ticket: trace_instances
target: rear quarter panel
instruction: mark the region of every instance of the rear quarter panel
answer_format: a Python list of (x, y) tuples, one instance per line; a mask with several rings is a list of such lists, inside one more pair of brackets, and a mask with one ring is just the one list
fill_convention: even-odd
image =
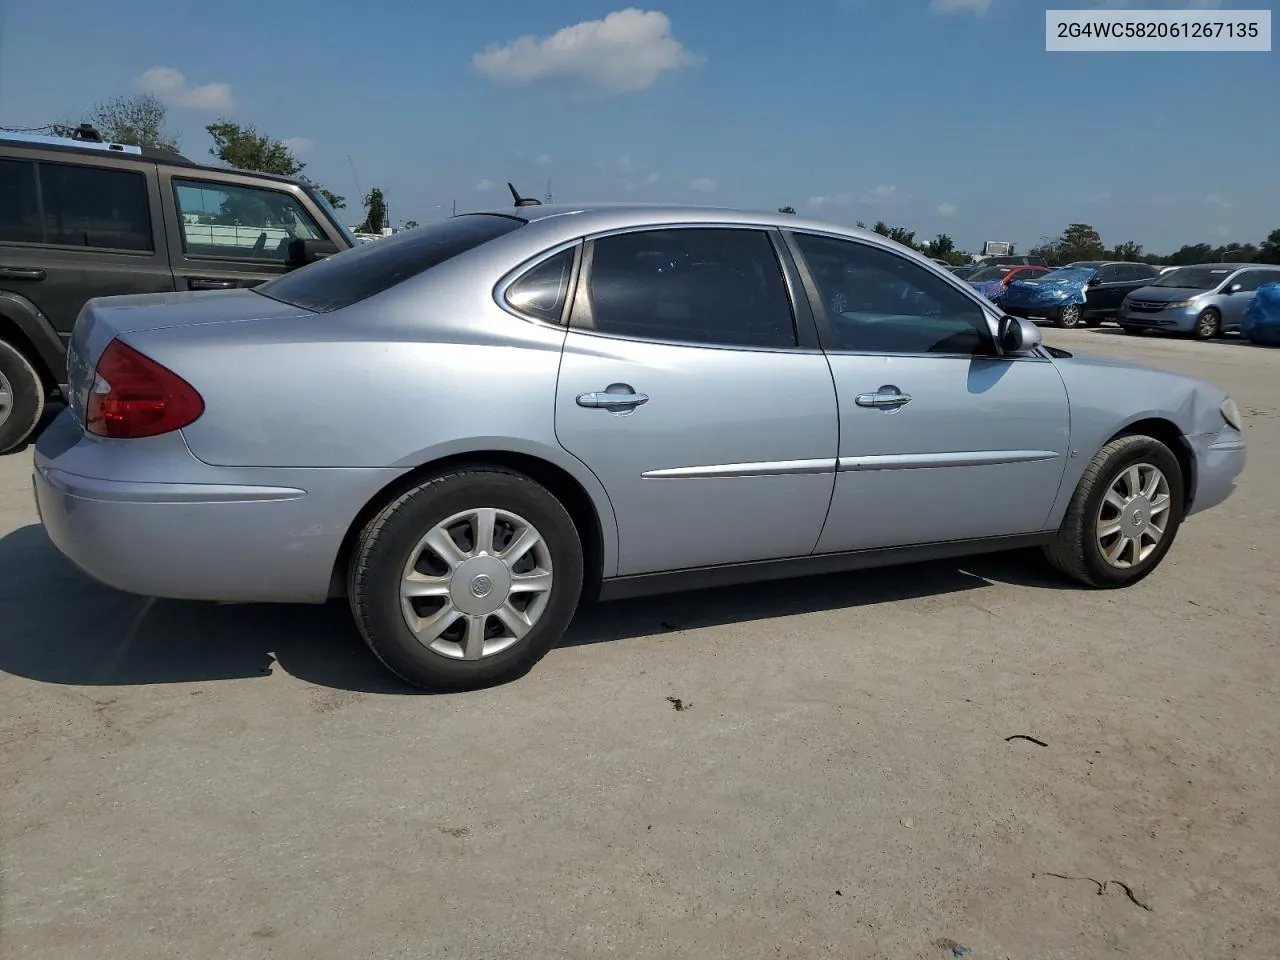
[(1077, 484), (1097, 452), (1116, 435), (1144, 420), (1162, 420), (1170, 422), (1181, 436), (1200, 436), (1218, 432), (1223, 424), (1220, 407), (1227, 394), (1212, 385), (1176, 374), (1118, 361), (1079, 355), (1071, 358), (1056, 359), (1055, 364), (1067, 388), (1071, 414), (1071, 444), (1066, 471), (1050, 518), (1050, 528), (1060, 525)]

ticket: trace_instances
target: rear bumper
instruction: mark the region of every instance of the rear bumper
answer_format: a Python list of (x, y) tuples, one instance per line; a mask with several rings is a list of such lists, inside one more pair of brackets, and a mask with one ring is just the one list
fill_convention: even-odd
[[(335, 561), (346, 531), (362, 507), (402, 470), (299, 470), (211, 468), (192, 457), (176, 434), (165, 456), (121, 457), (122, 447), (138, 441), (102, 441), (84, 436), (65, 411), (37, 443), (32, 478), (39, 515), (53, 544), (88, 575), (116, 589), (135, 594), (174, 599), (249, 602), (325, 602)], [(137, 460), (158, 479), (143, 478)]]
[(1221, 504), (1235, 491), (1237, 479), (1246, 465), (1246, 451), (1243, 436), (1232, 428), (1226, 428), (1219, 433), (1186, 437), (1196, 460), (1196, 479), (1193, 500), (1187, 515), (1195, 514)]

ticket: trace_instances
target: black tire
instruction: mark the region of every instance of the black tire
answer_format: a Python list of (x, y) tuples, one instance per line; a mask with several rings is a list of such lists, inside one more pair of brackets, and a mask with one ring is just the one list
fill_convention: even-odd
[(1104, 321), (1104, 318), (1096, 316), (1094, 317), (1086, 317), (1083, 324), (1088, 328), (1097, 328), (1101, 327)]
[(1059, 309), (1055, 322), (1056, 326), (1063, 329), (1073, 329), (1080, 325), (1083, 319), (1083, 311), (1082, 307), (1076, 304), (1069, 304)]
[[(1105, 445), (1095, 456), (1079, 482), (1054, 541), (1044, 548), (1047, 559), (1058, 571), (1087, 586), (1106, 589), (1125, 587), (1140, 581), (1158, 566), (1174, 542), (1183, 518), (1185, 507), (1185, 483), (1179, 462), (1166, 445), (1146, 435), (1124, 435)], [(1096, 534), (1097, 519), (1108, 490), (1130, 466), (1146, 463), (1163, 471), (1169, 487), (1170, 506), (1164, 534), (1149, 556), (1128, 568), (1117, 568), (1105, 559)]]
[(0, 401), (0, 454), (7, 453), (21, 446), (29, 437), (41, 418), (45, 403), (45, 390), (37, 371), (21, 352), (7, 342), (0, 341), (0, 389), (6, 399)]
[(1211, 340), (1221, 335), (1221, 314), (1214, 308), (1210, 307), (1202, 311), (1198, 316), (1193, 327), (1192, 336), (1198, 340)]
[[(497, 467), (460, 468), (429, 479), (392, 501), (367, 524), (359, 538), (348, 569), (349, 599), (355, 621), (368, 646), (387, 668), (409, 684), (433, 691), (448, 692), (475, 689), (507, 682), (524, 675), (561, 640), (578, 607), (583, 581), (583, 552), (576, 526), (559, 500), (548, 490), (523, 475)], [(456, 659), (430, 649), (419, 642), (402, 616), (400, 586), (403, 569), (416, 544), (433, 526), (460, 512), (485, 507), (507, 511), (526, 519), (536, 528), (550, 552), (554, 578), (545, 609), (528, 634), (501, 652), (475, 660)]]

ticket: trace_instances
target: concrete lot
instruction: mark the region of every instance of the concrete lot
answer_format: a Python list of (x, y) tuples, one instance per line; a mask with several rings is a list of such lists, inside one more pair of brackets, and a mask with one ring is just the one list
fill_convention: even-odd
[(39, 528), (29, 492), (29, 452), (0, 459), (0, 954), (37, 960), (264, 957), (355, 958), (641, 957), (946, 958), (959, 943), (971, 958), (1274, 958), (1280, 939), (1280, 712), (1277, 708), (1280, 463), (1280, 353), (1246, 346), (1127, 338), (1110, 329), (1048, 333), (1050, 342), (1193, 373), (1231, 390), (1247, 418), (1251, 460), (1239, 491), (1225, 506), (1188, 522), (1162, 570), (1123, 594), (1071, 590), (1026, 556), (1000, 557), (596, 607), (579, 619), (567, 644), (516, 685), (452, 698), (415, 695), (389, 682), (357, 640), (342, 608), (259, 608), (142, 601), (93, 584), (60, 559)]

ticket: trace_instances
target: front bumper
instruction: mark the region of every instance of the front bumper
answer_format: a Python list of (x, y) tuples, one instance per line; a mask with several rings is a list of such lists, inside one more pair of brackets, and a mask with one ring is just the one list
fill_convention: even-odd
[(1193, 308), (1176, 308), (1157, 311), (1136, 311), (1128, 307), (1122, 307), (1117, 317), (1117, 321), (1123, 328), (1150, 330), (1163, 330), (1188, 333), (1193, 331), (1199, 311)]
[(65, 410), (41, 436), (35, 450), (33, 484), (37, 508), (49, 538), (64, 555), (93, 578), (128, 593), (172, 599), (248, 602), (325, 602), (338, 552), (351, 521), (378, 490), (405, 471), (209, 467), (191, 455), (179, 433), (140, 441), (105, 441), (85, 435)]
[(1188, 516), (1209, 509), (1222, 503), (1235, 491), (1237, 479), (1246, 465), (1246, 450), (1243, 435), (1232, 428), (1227, 427), (1218, 433), (1190, 436), (1186, 438), (1192, 449), (1196, 464), (1195, 488), (1191, 505), (1187, 512)]

